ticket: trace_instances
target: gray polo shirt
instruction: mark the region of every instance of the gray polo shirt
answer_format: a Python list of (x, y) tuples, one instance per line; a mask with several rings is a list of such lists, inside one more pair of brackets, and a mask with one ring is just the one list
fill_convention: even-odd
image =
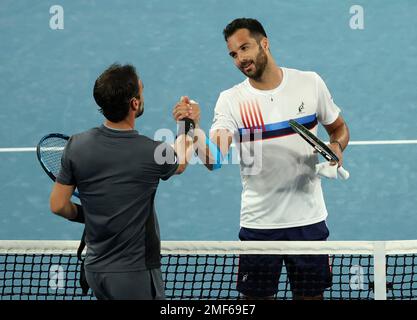
[(174, 174), (178, 166), (175, 156), (163, 164), (158, 164), (154, 156), (155, 151), (165, 148), (167, 155), (175, 154), (171, 146), (161, 142), (154, 141), (144, 136), (138, 134), (136, 130), (126, 131), (112, 130), (102, 125), (71, 137), (66, 146), (63, 154), (61, 170), (57, 178), (58, 183), (69, 185), (75, 185), (78, 189), (85, 216), (85, 221), (87, 252), (85, 264), (86, 270), (94, 272), (121, 272), (138, 271), (160, 267), (160, 243), (159, 228), (154, 205), (154, 199), (160, 179), (165, 180)]

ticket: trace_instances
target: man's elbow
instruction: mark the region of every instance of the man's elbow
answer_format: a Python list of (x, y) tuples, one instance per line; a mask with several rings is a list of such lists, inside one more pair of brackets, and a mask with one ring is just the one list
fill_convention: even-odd
[(51, 205), (50, 208), (51, 212), (56, 215), (61, 215), (61, 213), (63, 209), (64, 208), (56, 205)]
[(58, 201), (53, 195), (51, 195), (50, 200), (50, 208), (51, 212), (58, 215), (62, 212), (64, 208), (64, 204), (62, 201)]

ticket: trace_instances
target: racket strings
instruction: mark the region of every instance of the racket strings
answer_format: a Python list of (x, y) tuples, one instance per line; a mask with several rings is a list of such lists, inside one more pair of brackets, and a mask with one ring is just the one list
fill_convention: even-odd
[(61, 165), (61, 160), (64, 148), (67, 142), (66, 140), (58, 137), (50, 137), (41, 142), (39, 147), (40, 155), (42, 161), (46, 168), (56, 177), (60, 171)]

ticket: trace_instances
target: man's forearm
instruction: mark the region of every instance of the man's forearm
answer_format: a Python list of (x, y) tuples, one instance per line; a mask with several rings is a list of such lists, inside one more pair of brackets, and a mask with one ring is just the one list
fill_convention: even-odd
[(330, 139), (330, 143), (334, 143), (339, 145), (341, 149), (341, 151), (345, 150), (349, 142), (350, 137), (348, 128), (345, 123), (343, 123), (332, 131), (329, 135)]
[(193, 154), (193, 142), (192, 138), (185, 134), (181, 134), (183, 135), (178, 136), (174, 144), (174, 149), (177, 155), (178, 159), (179, 166), (176, 173), (179, 174), (183, 172), (188, 164)]
[(195, 151), (205, 166), (210, 170), (216, 169), (221, 167), (222, 160), (224, 156), (228, 154), (232, 141), (232, 137), (226, 129), (220, 129), (214, 132), (210, 140), (207, 136), (203, 130), (199, 128), (195, 128), (195, 132), (194, 147)]
[[(210, 150), (206, 142), (207, 137), (205, 133), (201, 128), (197, 127), (194, 132), (194, 141), (193, 148), (194, 146), (194, 151), (206, 167), (210, 170), (212, 169), (213, 159), (213, 155), (212, 157), (210, 154)], [(210, 155), (211, 159), (210, 161)]]
[(54, 213), (65, 218), (70, 220), (78, 218), (77, 217), (78, 213), (77, 206), (73, 203), (69, 201), (58, 208), (52, 208), (53, 213)]
[(55, 210), (54, 213), (67, 219), (73, 222), (83, 223), (84, 225), (85, 221), (85, 220), (83, 208), (81, 205), (72, 203), (73, 202), (69, 202), (59, 210)]
[(324, 126), (329, 136), (330, 142), (332, 144), (337, 145), (342, 153), (347, 146), (349, 142), (349, 130), (342, 116), (339, 115), (337, 119), (332, 123)]
[[(194, 147), (195, 152), (206, 167), (210, 170), (216, 169), (221, 167), (221, 164), (223, 156), (222, 149), (218, 146), (222, 146), (220, 137), (217, 137), (216, 142), (211, 141), (209, 137), (205, 133), (202, 129), (198, 128), (195, 130)], [(228, 151), (228, 146), (224, 146), (225, 152), (226, 154)]]

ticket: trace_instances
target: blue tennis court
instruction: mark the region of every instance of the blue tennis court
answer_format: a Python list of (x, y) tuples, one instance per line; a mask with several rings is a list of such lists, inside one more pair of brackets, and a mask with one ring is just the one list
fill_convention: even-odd
[[(42, 136), (51, 132), (71, 134), (99, 125), (102, 121), (92, 96), (93, 81), (107, 66), (116, 61), (135, 64), (145, 85), (145, 114), (137, 121), (137, 130), (153, 138), (160, 128), (176, 129), (171, 113), (172, 108), (181, 95), (187, 95), (199, 102), (202, 110), (202, 127), (208, 131), (211, 124), (214, 106), (220, 92), (243, 80), (243, 75), (236, 69), (228, 55), (221, 32), (227, 23), (238, 17), (254, 17), (263, 23), (270, 39), (272, 52), (278, 64), (287, 67), (318, 72), (326, 82), (350, 129), (352, 143), (345, 153), (345, 167), (352, 173), (348, 181), (323, 180), (331, 240), (397, 240), (416, 239), (417, 133), (415, 122), (417, 118), (417, 2), (413, 0), (352, 2), (346, 1), (305, 0), (296, 2), (268, 0), (146, 1), (60, 1), (64, 14), (64, 30), (51, 30), (50, 25), (52, 3), (48, 1), (2, 1), (0, 8), (0, 122), (0, 223), (0, 239), (79, 239), (82, 228), (50, 213), (48, 199), (52, 184), (38, 164), (33, 148)], [(238, 240), (241, 184), (238, 165), (226, 165), (220, 170), (210, 173), (201, 165), (189, 166), (184, 174), (161, 184), (156, 199), (162, 240)], [(350, 7), (360, 4), (364, 11), (364, 29), (352, 29)]]

